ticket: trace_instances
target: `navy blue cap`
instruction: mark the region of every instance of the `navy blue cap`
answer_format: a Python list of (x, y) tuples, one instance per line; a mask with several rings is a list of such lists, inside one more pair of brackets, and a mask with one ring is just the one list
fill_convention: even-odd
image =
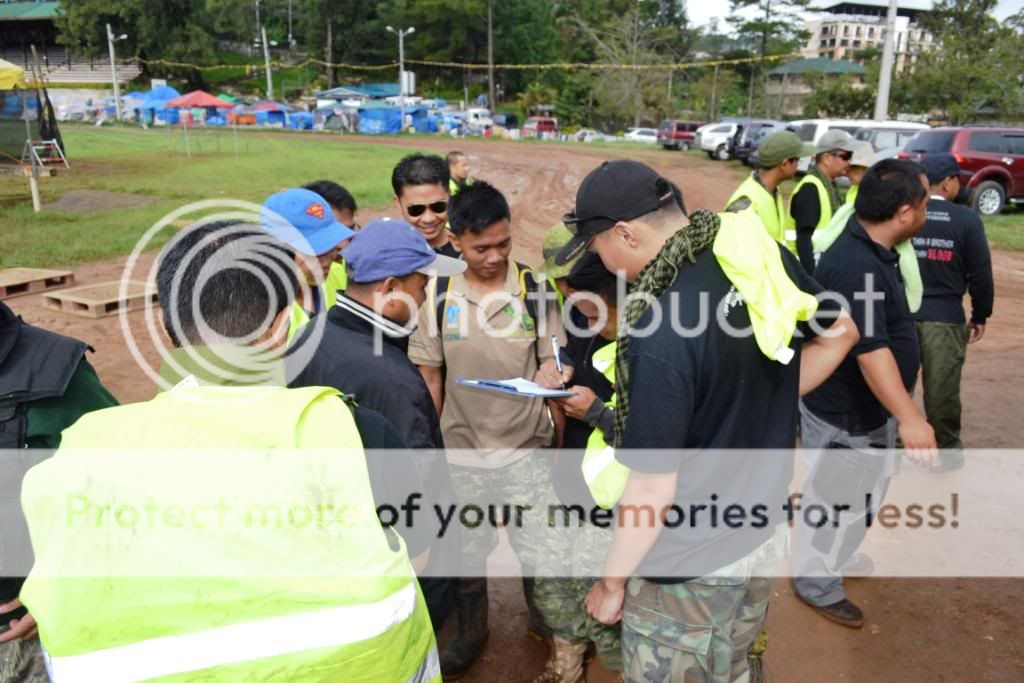
[(953, 155), (948, 153), (942, 153), (940, 154), (927, 154), (920, 162), (926, 172), (929, 182), (933, 184), (937, 184), (950, 177), (958, 177), (961, 172), (959, 165)]
[(261, 208), (261, 224), (270, 234), (296, 251), (311, 256), (317, 256), (327, 253), (341, 242), (354, 236), (355, 232), (335, 219), (328, 202), (318, 194), (308, 189), (299, 188), (283, 190), (269, 197)]
[(433, 276), (449, 277), (466, 271), (466, 263), (462, 260), (440, 255), (433, 250), (419, 231), (405, 221), (384, 218), (372, 221), (361, 229), (342, 253), (349, 271), (350, 281), (357, 283), (366, 283), (382, 281), (390, 277), (403, 277), (415, 272)]

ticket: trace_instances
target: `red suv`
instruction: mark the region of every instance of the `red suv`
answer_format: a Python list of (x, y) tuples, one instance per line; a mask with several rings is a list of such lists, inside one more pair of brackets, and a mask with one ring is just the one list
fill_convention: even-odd
[(920, 132), (906, 144), (900, 158), (918, 160), (927, 154), (952, 153), (961, 167), (961, 183), (973, 191), (972, 204), (976, 211), (987, 216), (1000, 214), (1007, 201), (1024, 204), (1024, 128), (945, 127)]
[(699, 122), (676, 120), (666, 120), (661, 122), (657, 131), (657, 143), (666, 149), (688, 150), (694, 146), (695, 132), (704, 124)]

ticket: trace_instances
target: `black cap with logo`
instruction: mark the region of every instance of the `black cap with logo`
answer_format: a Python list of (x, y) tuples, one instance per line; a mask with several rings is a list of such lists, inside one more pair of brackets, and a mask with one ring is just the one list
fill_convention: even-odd
[(577, 192), (575, 210), (563, 217), (563, 221), (574, 237), (560, 250), (555, 259), (556, 264), (564, 264), (582, 252), (597, 235), (611, 228), (618, 222), (634, 220), (657, 210), (674, 200), (673, 188), (670, 182), (642, 163), (629, 160), (607, 161), (587, 175)]

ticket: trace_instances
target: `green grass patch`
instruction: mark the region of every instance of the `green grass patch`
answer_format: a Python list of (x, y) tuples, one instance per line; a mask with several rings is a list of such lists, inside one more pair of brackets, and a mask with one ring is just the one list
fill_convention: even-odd
[(1007, 207), (1001, 215), (984, 219), (986, 235), (995, 249), (1008, 250), (1024, 250), (1024, 209), (1015, 207)]
[(70, 190), (100, 190), (156, 197), (156, 204), (139, 208), (106, 210), (79, 214), (50, 210), (34, 214), (29, 203), (27, 179), (12, 179), (0, 184), (0, 267), (21, 266), (34, 267), (69, 266), (130, 252), (140, 236), (162, 217), (183, 205), (202, 200), (238, 199), (260, 204), (273, 192), (327, 177), (345, 185), (365, 208), (383, 208), (391, 202), (390, 172), (399, 159), (415, 149), (327, 140), (297, 133), (253, 131), (238, 132), (237, 142), (232, 130), (189, 130), (191, 158), (187, 157), (182, 130), (124, 128), (116, 130), (66, 125), (62, 128), (73, 169), (41, 180), (44, 205), (53, 202)]

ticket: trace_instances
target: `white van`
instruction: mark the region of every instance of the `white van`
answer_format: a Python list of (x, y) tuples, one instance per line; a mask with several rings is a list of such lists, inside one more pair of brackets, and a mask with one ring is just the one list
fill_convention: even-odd
[[(846, 131), (852, 136), (865, 127), (877, 123), (872, 120), (819, 119), (793, 121), (788, 124), (787, 129), (796, 133), (803, 142), (817, 143), (820, 138), (830, 131), (838, 129)], [(813, 162), (813, 157), (807, 157), (800, 160), (797, 172), (806, 173)]]
[(926, 124), (895, 121), (887, 121), (883, 122), (875, 122), (862, 128), (856, 132), (854, 136), (857, 140), (869, 142), (879, 159), (895, 158), (904, 147), (918, 132), (930, 129)]

